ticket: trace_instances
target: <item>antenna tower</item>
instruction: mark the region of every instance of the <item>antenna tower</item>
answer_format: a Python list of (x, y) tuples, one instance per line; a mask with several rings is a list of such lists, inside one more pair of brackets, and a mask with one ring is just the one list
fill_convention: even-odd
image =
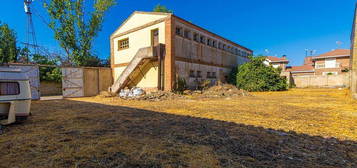
[[(31, 49), (33, 54), (38, 54), (38, 48), (36, 36), (35, 30), (33, 22), (32, 17), (31, 5), (34, 0), (24, 0), (24, 9), (27, 16), (27, 39), (26, 43), (24, 43), (26, 48), (31, 51)], [(27, 59), (27, 63), (29, 60), (29, 54), (26, 55)]]

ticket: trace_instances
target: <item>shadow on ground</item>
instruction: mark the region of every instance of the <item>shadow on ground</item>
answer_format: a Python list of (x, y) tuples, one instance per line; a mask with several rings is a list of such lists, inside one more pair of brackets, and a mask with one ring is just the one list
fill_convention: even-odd
[(109, 167), (121, 167), (125, 168), (138, 167), (274, 167), (357, 167), (357, 142), (351, 141), (342, 141), (332, 138), (326, 138), (268, 129), (246, 125), (208, 119), (185, 116), (181, 116), (132, 108), (66, 100), (52, 100), (50, 101), (40, 101), (33, 103), (33, 115), (26, 123), (6, 127), (3, 135), (0, 135), (0, 167)]

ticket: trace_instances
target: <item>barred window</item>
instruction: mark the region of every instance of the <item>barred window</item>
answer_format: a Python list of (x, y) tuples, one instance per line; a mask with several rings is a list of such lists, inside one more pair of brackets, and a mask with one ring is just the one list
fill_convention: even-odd
[(194, 71), (192, 70), (190, 70), (189, 75), (189, 77), (195, 77)]
[(201, 78), (202, 77), (201, 72), (202, 71), (197, 71), (197, 75), (196, 76), (197, 78)]
[(206, 39), (205, 38), (204, 36), (200, 36), (200, 42), (204, 44), (205, 44)]
[(211, 46), (211, 39), (207, 39), (207, 45), (210, 46)]
[(217, 42), (215, 41), (214, 40), (212, 46), (216, 48), (217, 48)]
[(180, 27), (176, 27), (176, 35), (182, 36), (182, 28)]
[(215, 78), (216, 78), (216, 72), (212, 72), (212, 76), (210, 77)]
[(118, 45), (118, 50), (121, 50), (129, 48), (129, 38), (127, 38), (125, 39), (119, 40), (118, 44), (119, 46)]
[(184, 37), (188, 39), (191, 39), (191, 32), (189, 30), (185, 30), (184, 33)]
[(0, 82), (0, 96), (12, 95), (16, 95), (20, 94), (20, 92), (19, 83), (15, 82)]
[(211, 72), (207, 72), (207, 77), (205, 78), (211, 78), (212, 76), (211, 77)]
[(199, 35), (196, 33), (194, 33), (193, 38), (194, 41), (198, 42), (199, 40)]

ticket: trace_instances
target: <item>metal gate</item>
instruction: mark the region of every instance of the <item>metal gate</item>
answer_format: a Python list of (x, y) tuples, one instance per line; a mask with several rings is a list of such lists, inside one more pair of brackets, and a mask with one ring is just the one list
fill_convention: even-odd
[(31, 89), (31, 93), (32, 99), (37, 100), (41, 99), (40, 98), (40, 85), (39, 70), (39, 66), (35, 65), (30, 65), (14, 64), (10, 64), (9, 67), (20, 69), (21, 69), (22, 72), (26, 73), (26, 74), (29, 78), (30, 85)]
[(83, 79), (83, 69), (81, 68), (62, 68), (62, 81), (63, 93), (63, 97), (68, 97), (66, 98), (75, 97), (82, 97), (84, 96)]

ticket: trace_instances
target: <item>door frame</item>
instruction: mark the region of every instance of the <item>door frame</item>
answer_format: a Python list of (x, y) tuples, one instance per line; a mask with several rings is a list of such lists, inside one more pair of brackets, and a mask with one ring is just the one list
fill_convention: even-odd
[(159, 30), (157, 27), (156, 29), (152, 29), (151, 32), (151, 46), (154, 46), (154, 32), (157, 31), (158, 35), (158, 45), (159, 43), (159, 37), (160, 33), (159, 35)]

